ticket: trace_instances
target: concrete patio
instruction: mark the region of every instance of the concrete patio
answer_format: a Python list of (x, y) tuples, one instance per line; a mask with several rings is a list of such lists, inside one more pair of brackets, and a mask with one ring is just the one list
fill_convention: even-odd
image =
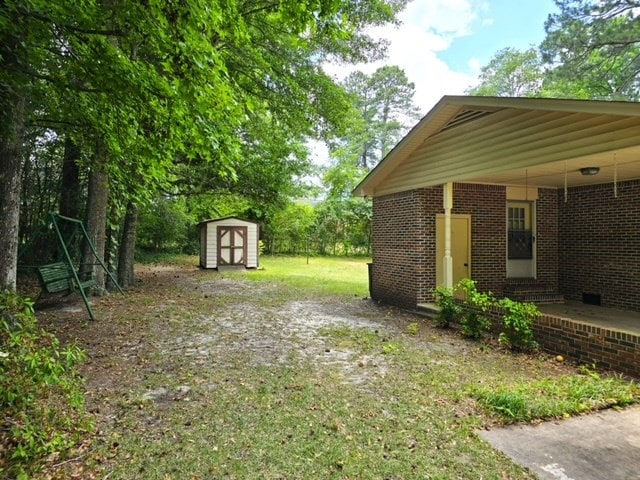
[(548, 315), (569, 319), (605, 329), (615, 330), (636, 335), (640, 335), (640, 313), (575, 302), (566, 301), (564, 304), (558, 304), (538, 305), (540, 311)]

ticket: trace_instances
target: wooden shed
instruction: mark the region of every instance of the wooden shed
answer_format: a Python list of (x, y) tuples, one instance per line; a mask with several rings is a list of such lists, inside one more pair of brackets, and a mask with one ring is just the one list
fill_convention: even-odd
[(259, 239), (257, 223), (233, 217), (206, 220), (199, 223), (201, 240), (200, 257), (200, 267), (214, 269), (225, 266), (243, 266), (247, 268), (257, 268), (259, 264), (259, 250), (258, 245)]

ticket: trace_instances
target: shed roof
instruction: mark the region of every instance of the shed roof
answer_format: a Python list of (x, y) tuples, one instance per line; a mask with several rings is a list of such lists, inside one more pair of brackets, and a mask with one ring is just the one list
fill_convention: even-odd
[[(566, 180), (570, 186), (594, 183), (602, 183), (640, 177), (640, 103), (630, 102), (462, 96), (445, 96), (425, 116), (365, 178), (354, 190), (354, 194), (362, 196), (377, 196), (450, 182), (467, 182), (561, 188)], [(579, 168), (594, 166), (600, 167), (600, 174), (593, 176), (581, 175)]]
[(226, 216), (228, 217), (224, 217), (213, 219), (209, 219), (201, 221), (198, 225), (201, 225), (210, 223), (223, 221), (232, 219), (247, 223), (258, 224), (258, 222), (248, 220), (233, 216)]

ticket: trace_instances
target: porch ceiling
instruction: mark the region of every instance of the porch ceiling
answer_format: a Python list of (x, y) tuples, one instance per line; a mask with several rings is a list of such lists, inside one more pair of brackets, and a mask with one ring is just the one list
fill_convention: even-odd
[[(474, 178), (468, 181), (476, 183), (515, 185), (525, 185), (550, 188), (563, 188), (565, 184), (565, 171), (566, 169), (567, 187), (607, 183), (611, 183), (615, 180), (619, 181), (640, 178), (640, 147), (629, 147), (629, 148), (600, 153), (526, 168), (515, 169)], [(579, 170), (585, 167), (599, 167), (599, 172), (595, 175), (583, 175)]]
[[(565, 169), (567, 186), (573, 186), (612, 182), (615, 176), (618, 181), (640, 178), (640, 105), (622, 102), (571, 101), (550, 99), (507, 99), (472, 97), (445, 97), (434, 108), (354, 190), (354, 194), (376, 196), (452, 182), (465, 182), (562, 188), (565, 183)], [(600, 167), (599, 174), (591, 176), (582, 175), (579, 169), (584, 167)]]

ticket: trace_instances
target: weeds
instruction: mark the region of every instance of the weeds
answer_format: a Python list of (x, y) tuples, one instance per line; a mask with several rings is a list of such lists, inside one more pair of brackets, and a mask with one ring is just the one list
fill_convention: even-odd
[(452, 322), (457, 321), (463, 310), (454, 297), (454, 290), (443, 287), (437, 287), (435, 293), (435, 299), (436, 305), (440, 308), (436, 320), (436, 325), (441, 328), (448, 328)]
[(533, 383), (524, 383), (510, 386), (502, 385), (490, 388), (476, 388), (471, 390), (471, 394), (492, 413), (496, 414), (506, 423), (512, 423), (553, 418), (560, 418), (613, 406), (624, 406), (636, 402), (640, 393), (640, 387), (635, 383), (618, 376), (604, 377), (592, 370), (582, 366), (581, 373), (551, 379), (547, 378)]
[(513, 349), (522, 351), (538, 349), (538, 343), (534, 340), (533, 323), (539, 312), (535, 304), (529, 303), (517, 302), (507, 298), (503, 298), (497, 303), (504, 310), (503, 321), (505, 331), (500, 333), (499, 338), (500, 343)]
[(411, 335), (416, 335), (418, 334), (420, 330), (420, 326), (418, 322), (413, 322), (406, 326), (405, 332)]
[(474, 339), (478, 339), (491, 328), (491, 322), (485, 315), (488, 310), (495, 304), (495, 300), (490, 293), (481, 292), (477, 290), (475, 281), (468, 279), (463, 279), (456, 285), (455, 290), (460, 290), (464, 293), (462, 315), (460, 321), (462, 333), (466, 336)]
[(10, 292), (0, 293), (0, 410), (2, 414), (0, 441), (0, 476), (6, 477), (27, 478), (41, 467), (45, 457), (62, 457), (75, 445), (91, 426), (84, 414), (84, 399), (81, 381), (75, 372), (75, 366), (84, 359), (84, 352), (75, 346), (61, 347), (56, 337), (43, 331), (37, 327), (32, 303)]
[[(535, 304), (518, 302), (507, 298), (496, 300), (490, 292), (486, 293), (478, 291), (474, 280), (468, 279), (463, 279), (452, 288), (438, 287), (435, 292), (436, 304), (440, 310), (436, 319), (436, 326), (447, 328), (454, 320), (460, 323), (462, 333), (466, 336), (475, 339), (481, 338), (483, 334), (491, 329), (492, 322), (486, 315), (492, 307), (503, 310), (503, 330), (498, 337), (500, 343), (514, 350), (522, 351), (538, 349), (538, 343), (534, 340), (533, 327), (533, 322), (539, 313)], [(461, 300), (455, 299), (455, 292), (460, 292)]]

